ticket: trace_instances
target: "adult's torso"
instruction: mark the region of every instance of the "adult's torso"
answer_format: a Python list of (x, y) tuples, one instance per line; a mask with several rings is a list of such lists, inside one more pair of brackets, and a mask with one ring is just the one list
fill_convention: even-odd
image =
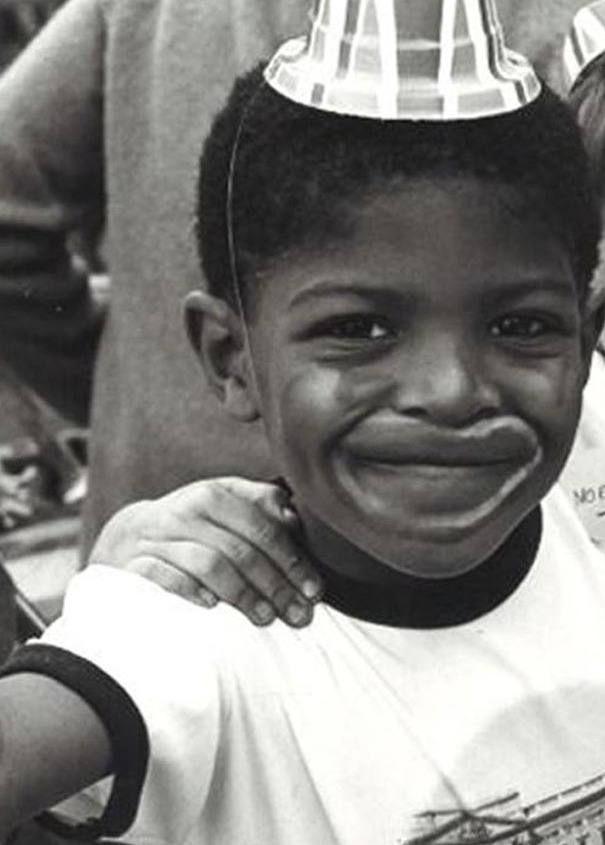
[(232, 472), (257, 475), (267, 471), (268, 463), (259, 429), (231, 422), (210, 393), (183, 331), (182, 300), (187, 291), (201, 284), (193, 234), (197, 162), (202, 143), (236, 76), (270, 53), (284, 37), (303, 28), (307, 0), (131, 0), (110, 2), (105, 7), (107, 32), (104, 87), (106, 175), (110, 264), (113, 286), (111, 307), (99, 355), (94, 399), (91, 495), (88, 516), (88, 536), (92, 535), (107, 516), (123, 503), (137, 497), (155, 495), (194, 478)]

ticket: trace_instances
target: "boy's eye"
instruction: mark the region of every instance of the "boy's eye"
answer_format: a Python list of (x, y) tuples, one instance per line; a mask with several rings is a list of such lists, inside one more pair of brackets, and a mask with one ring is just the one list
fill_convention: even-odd
[(530, 340), (539, 339), (557, 330), (558, 326), (555, 320), (533, 314), (506, 315), (493, 322), (490, 327), (491, 336), (499, 338), (510, 338), (520, 340)]
[(332, 319), (323, 324), (320, 333), (329, 337), (347, 340), (381, 340), (392, 336), (393, 330), (387, 321), (370, 315), (351, 315)]

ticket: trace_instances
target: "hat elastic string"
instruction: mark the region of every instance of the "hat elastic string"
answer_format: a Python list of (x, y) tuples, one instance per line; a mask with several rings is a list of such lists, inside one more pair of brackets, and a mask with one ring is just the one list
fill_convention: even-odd
[(257, 90), (250, 98), (244, 109), (236, 132), (229, 163), (226, 202), (226, 222), (230, 277), (230, 281), (237, 310), (243, 329), (245, 348), (256, 392), (260, 397), (259, 384), (253, 359), (250, 332), (244, 302), (243, 289), (238, 266), (233, 209), (234, 205), (235, 177), (238, 153), (245, 125), (260, 92), (266, 83), (262, 81)]

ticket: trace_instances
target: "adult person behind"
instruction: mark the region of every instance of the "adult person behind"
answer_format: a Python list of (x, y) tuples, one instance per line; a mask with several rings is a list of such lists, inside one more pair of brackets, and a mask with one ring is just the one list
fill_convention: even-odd
[[(202, 380), (182, 331), (181, 298), (200, 281), (190, 232), (194, 200), (191, 179), (200, 142), (235, 76), (302, 26), (308, 0), (249, 0), (196, 2), (132, 0), (69, 0), (0, 81), (0, 351), (28, 383), (72, 419), (86, 423), (95, 358), (95, 399), (92, 412), (91, 497), (87, 523), (88, 540), (114, 509), (136, 497), (155, 495), (184, 482), (232, 469), (261, 475), (268, 468), (262, 437), (232, 424), (202, 389), (200, 400), (192, 399), (191, 380)], [(106, 215), (109, 265), (113, 283), (112, 303), (98, 348), (101, 325), (84, 280), (73, 271), (66, 245), (68, 232), (104, 209)]]
[(0, 70), (9, 65), (49, 19), (64, 0), (0, 0)]
[[(86, 548), (110, 514), (133, 499), (158, 495), (190, 480), (231, 472), (264, 475), (270, 467), (261, 433), (230, 421), (205, 390), (191, 391), (192, 381), (202, 379), (182, 333), (181, 299), (199, 281), (190, 222), (194, 202), (191, 181), (200, 141), (236, 75), (301, 27), (309, 5), (307, 0), (69, 0), (0, 81), (0, 352), (29, 384), (76, 422), (87, 423), (94, 370), (90, 499), (86, 519)], [(549, 64), (574, 11), (582, 4), (576, 0), (501, 0), (500, 9), (512, 46), (525, 50), (556, 87), (558, 79)], [(70, 230), (105, 214), (109, 262), (113, 285), (111, 308), (101, 338), (101, 320), (90, 299), (85, 279), (74, 273), (66, 245)]]

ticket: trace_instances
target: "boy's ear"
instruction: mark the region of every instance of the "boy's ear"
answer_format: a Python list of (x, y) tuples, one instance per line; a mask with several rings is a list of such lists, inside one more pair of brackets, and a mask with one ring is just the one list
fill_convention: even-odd
[(197, 290), (188, 294), (185, 300), (185, 319), (187, 332), (191, 343), (201, 363), (212, 390), (233, 417), (246, 423), (260, 418), (258, 403), (245, 335), (245, 330), (240, 319), (226, 302), (203, 291)]

